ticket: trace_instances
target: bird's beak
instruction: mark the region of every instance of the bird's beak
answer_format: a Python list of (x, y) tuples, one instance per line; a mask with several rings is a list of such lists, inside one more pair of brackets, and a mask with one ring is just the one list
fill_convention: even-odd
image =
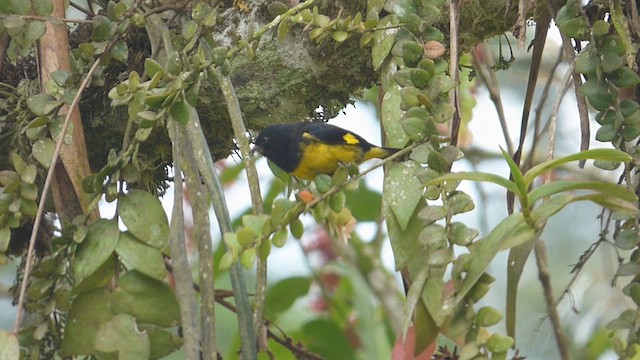
[(260, 153), (261, 148), (259, 147), (261, 146), (256, 145), (255, 144), (251, 150), (250, 149), (249, 156), (255, 156), (255, 152)]

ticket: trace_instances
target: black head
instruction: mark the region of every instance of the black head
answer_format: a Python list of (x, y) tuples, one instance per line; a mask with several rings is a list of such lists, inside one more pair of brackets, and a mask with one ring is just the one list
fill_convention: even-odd
[(277, 124), (266, 127), (262, 130), (254, 141), (254, 146), (251, 151), (251, 153), (257, 152), (266, 157), (287, 172), (292, 171), (296, 164), (293, 160), (298, 155), (299, 151), (298, 141), (295, 137), (295, 128), (290, 124)]
[(274, 145), (281, 141), (281, 135), (278, 133), (281, 132), (276, 125), (272, 125), (262, 130), (257, 137), (254, 142), (254, 146), (251, 151), (253, 153), (257, 152), (269, 158), (269, 154), (273, 151)]

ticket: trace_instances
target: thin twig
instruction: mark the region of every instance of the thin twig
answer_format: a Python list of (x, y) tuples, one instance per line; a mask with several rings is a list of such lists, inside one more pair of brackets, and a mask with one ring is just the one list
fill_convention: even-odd
[[(541, 93), (539, 100), (534, 111), (536, 115), (535, 117), (532, 144), (532, 149), (535, 149), (536, 145), (542, 132), (540, 129), (541, 126), (543, 109), (549, 96), (551, 85), (554, 83), (555, 73), (563, 58), (563, 51), (561, 48), (557, 57), (549, 73), (549, 75)], [(524, 167), (529, 168), (533, 166), (533, 159), (536, 151), (530, 151), (526, 161), (524, 161)]]
[(554, 306), (553, 290), (551, 285), (546, 248), (543, 240), (537, 239), (535, 246), (535, 250), (537, 265), (539, 270), (538, 273), (540, 281), (543, 287), (545, 298), (549, 311), (549, 315), (555, 335), (558, 348), (560, 353), (561, 359), (566, 360), (570, 360), (570, 348), (565, 334), (561, 324), (557, 310)]
[[(56, 146), (52, 158), (51, 164), (48, 170), (43, 187), (38, 206), (29, 242), (23, 278), (19, 295), (17, 313), (13, 332), (17, 334), (21, 325), (24, 309), (25, 296), (32, 265), (36, 239), (43, 215), (45, 206), (51, 185), (55, 168), (57, 164), (60, 153), (65, 136), (60, 136), (56, 141)], [(66, 134), (67, 129), (71, 120), (74, 110), (78, 105), (81, 97), (85, 89), (91, 80), (93, 74), (99, 66), (105, 54), (109, 54), (109, 51), (120, 37), (119, 33), (108, 43), (102, 56), (97, 59), (87, 73), (80, 85), (70, 105), (61, 129), (60, 134)], [(129, 11), (130, 15), (138, 7), (142, 0), (137, 0)]]
[(473, 52), (473, 62), (478, 76), (489, 92), (490, 99), (494, 105), (496, 110), (501, 128), (508, 152), (512, 154), (514, 150), (513, 146), (513, 142), (509, 133), (506, 117), (500, 91), (500, 87), (494, 70), (489, 69), (489, 63), (493, 63), (493, 57), (491, 51), (483, 44), (478, 44), (483, 48), (485, 60), (481, 62), (475, 52)]
[(86, 9), (72, 1), (70, 1), (69, 4), (72, 7), (85, 14), (90, 17), (96, 16), (93, 10), (91, 8), (91, 1), (87, 1), (88, 5), (89, 5), (89, 9)]

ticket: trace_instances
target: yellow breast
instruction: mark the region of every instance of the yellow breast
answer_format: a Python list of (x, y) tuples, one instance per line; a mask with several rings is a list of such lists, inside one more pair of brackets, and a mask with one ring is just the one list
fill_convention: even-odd
[(314, 179), (317, 174), (333, 174), (340, 164), (360, 164), (364, 159), (361, 149), (356, 145), (329, 145), (318, 142), (313, 142), (306, 144), (301, 144), (302, 150), (302, 156), (299, 165), (292, 173), (293, 176), (302, 179)]

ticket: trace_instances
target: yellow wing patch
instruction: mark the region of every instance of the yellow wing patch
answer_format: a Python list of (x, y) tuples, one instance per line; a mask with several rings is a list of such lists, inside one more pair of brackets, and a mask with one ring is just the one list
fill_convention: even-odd
[(352, 145), (356, 145), (359, 144), (359, 140), (352, 134), (350, 133), (348, 133), (344, 135), (343, 138), (345, 140), (346, 144)]

